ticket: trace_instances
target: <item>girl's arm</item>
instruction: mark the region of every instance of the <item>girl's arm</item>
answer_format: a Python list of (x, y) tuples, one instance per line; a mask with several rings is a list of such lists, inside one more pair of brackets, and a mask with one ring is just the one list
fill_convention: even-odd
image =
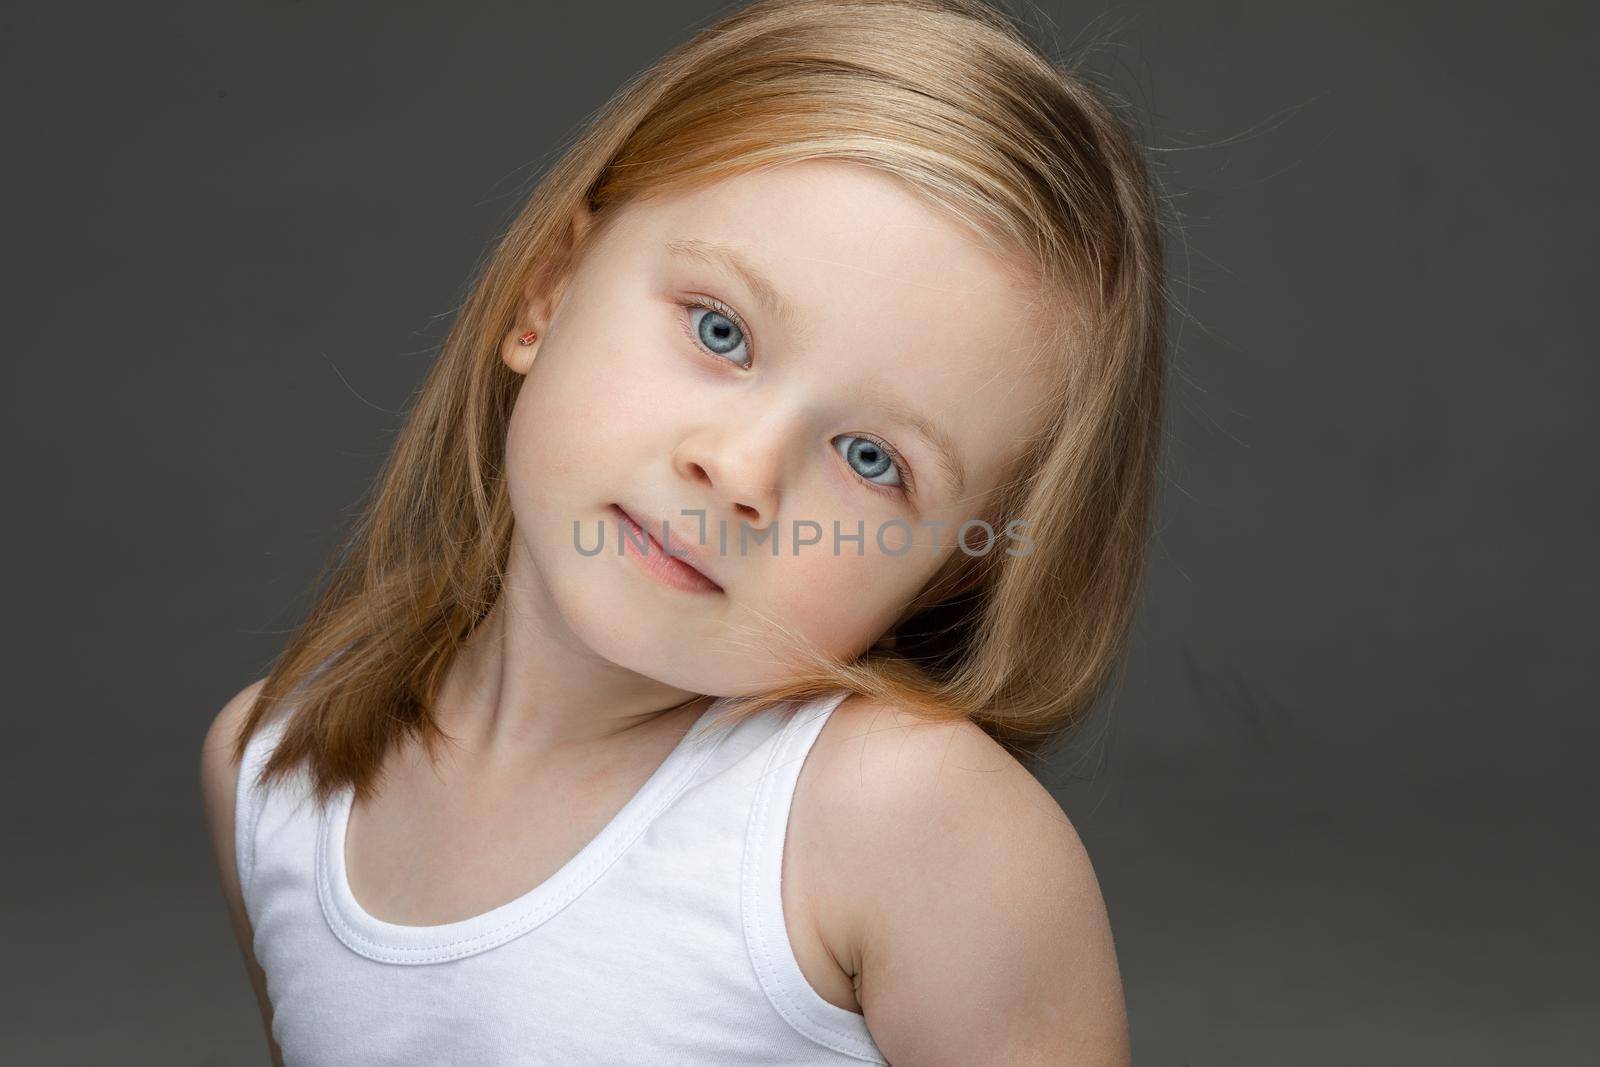
[(908, 714), (852, 696), (834, 712), (848, 716), (819, 768), (819, 788), (830, 802), (819, 806), (819, 830), (829, 853), (825, 908), (836, 917), (859, 981), (857, 994), (874, 1041), (891, 1063), (1126, 1065), (1130, 1057), (1124, 998), (1106, 910), (1087, 853), (1059, 805), (1031, 773), (973, 723), (922, 724)]
[(205, 815), (212, 838), (219, 876), (237, 941), (245, 962), (265, 1028), (274, 1067), (283, 1067), (282, 1055), (271, 1035), (271, 1005), (267, 996), (265, 975), (253, 955), (253, 933), (243, 902), (235, 860), (234, 813), (239, 765), (231, 760), (231, 747), (240, 723), (266, 679), (254, 683), (232, 698), (216, 717), (204, 739), (201, 756), (201, 788)]

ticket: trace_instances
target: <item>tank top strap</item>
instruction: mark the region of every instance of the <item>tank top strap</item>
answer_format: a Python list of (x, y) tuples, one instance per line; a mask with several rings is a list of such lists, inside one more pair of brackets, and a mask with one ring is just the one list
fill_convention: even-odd
[(793, 1029), (818, 1044), (845, 1055), (871, 1063), (885, 1063), (869, 1032), (863, 1016), (821, 998), (805, 977), (792, 951), (782, 907), (782, 861), (789, 814), (803, 764), (827, 720), (850, 692), (844, 691), (807, 703), (794, 712), (776, 736), (757, 784), (750, 813), (742, 872), (741, 909), (747, 944), (759, 981), (773, 1007)]
[(247, 742), (236, 785), (234, 832), (236, 865), (242, 894), (248, 899), (255, 864), (257, 830), (271, 790), (259, 782), (260, 773), (282, 737), (289, 715), (282, 714), (260, 724)]
[[(288, 724), (300, 705), (292, 700), (259, 725), (246, 744), (237, 779), (234, 828), (236, 864), (242, 895), (249, 911), (250, 887), (256, 864), (257, 841), (263, 813), (274, 800), (284, 799), (285, 794), (294, 794), (289, 798), (297, 803), (310, 793), (310, 776), (302, 765), (286, 779), (269, 788), (259, 781), (260, 772), (275, 750)], [(316, 678), (333, 663), (335, 654), (319, 662), (310, 672), (309, 678)]]

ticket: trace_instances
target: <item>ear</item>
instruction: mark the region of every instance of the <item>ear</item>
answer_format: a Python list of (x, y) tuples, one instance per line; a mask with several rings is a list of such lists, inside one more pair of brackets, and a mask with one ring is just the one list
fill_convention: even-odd
[[(537, 265), (524, 284), (516, 318), (507, 334), (502, 338), (501, 351), (502, 361), (519, 376), (528, 373), (551, 320), (565, 293), (577, 252), (594, 220), (594, 213), (585, 200), (581, 201), (572, 214), (565, 239), (554, 255)], [(521, 339), (531, 331), (535, 335), (530, 343), (523, 343)]]

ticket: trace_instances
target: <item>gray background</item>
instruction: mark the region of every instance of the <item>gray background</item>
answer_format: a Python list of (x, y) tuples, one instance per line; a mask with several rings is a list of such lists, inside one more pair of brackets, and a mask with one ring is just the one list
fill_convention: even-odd
[[(1090, 27), (1119, 31), (1092, 63), (1141, 111), (1184, 233), (1173, 245), (1174, 288), (1187, 311), (1174, 361), (1170, 435), (1148, 588), (1123, 675), (1087, 735), (1046, 774), (1095, 857), (1117, 936), (1139, 1064), (1592, 1063), (1596, 1026), (1595, 714), (1585, 665), (1594, 630), (1593, 246), (1592, 15), (1575, 5), (1045, 4), (1064, 44)], [(265, 1063), (258, 1019), (214, 880), (195, 772), (202, 732), (226, 698), (265, 671), (424, 375), (477, 259), (566, 137), (626, 79), (716, 12), (710, 3), (508, 4), (8, 4), (0, 21), (6, 365), (5, 862), (6, 972), (0, 1033), (21, 1062)]]

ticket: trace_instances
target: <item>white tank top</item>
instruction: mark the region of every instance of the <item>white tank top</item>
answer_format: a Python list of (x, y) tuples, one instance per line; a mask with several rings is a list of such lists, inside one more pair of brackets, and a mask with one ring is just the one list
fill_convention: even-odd
[(280, 735), (284, 717), (263, 725), (250, 740), (239, 778), (235, 830), (240, 884), (273, 1011), (272, 1032), (288, 1064), (800, 1064), (885, 1063), (861, 1015), (825, 1001), (807, 982), (791, 950), (782, 909), (780, 875), (788, 814), (803, 760), (845, 692), (807, 703), (790, 702), (718, 732), (709, 729), (725, 701), (712, 703), (635, 795), (584, 848), (545, 882), (508, 903), (463, 921), (422, 927), (391, 924), (367, 914), (351, 893), (345, 874), (344, 835), (353, 794), (348, 786), (325, 807), (312, 804), (306, 768), (265, 791), (255, 777)]

